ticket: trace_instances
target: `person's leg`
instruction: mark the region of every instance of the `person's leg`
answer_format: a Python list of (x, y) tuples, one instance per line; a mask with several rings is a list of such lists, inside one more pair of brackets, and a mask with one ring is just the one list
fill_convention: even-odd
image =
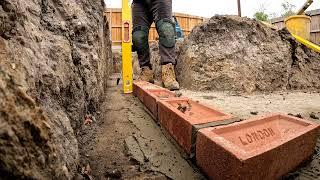
[(176, 64), (175, 55), (175, 24), (172, 20), (172, 0), (155, 0), (153, 1), (152, 2), (151, 9), (153, 17), (153, 19), (156, 25), (157, 31), (159, 35), (159, 50), (161, 58), (160, 63), (161, 61), (161, 66), (166, 64), (171, 63), (174, 65)]
[(141, 68), (141, 73), (138, 79), (143, 81), (147, 81), (153, 83), (154, 81), (154, 74), (152, 70), (152, 66), (150, 63), (150, 53), (148, 39), (149, 33), (149, 29), (152, 23), (152, 16), (146, 3), (141, 4), (143, 3), (136, 1), (135, 0), (132, 4), (132, 12), (133, 26), (132, 39), (134, 48), (137, 52), (138, 56), (139, 64)]
[(150, 59), (150, 53), (148, 41), (149, 31), (152, 21), (152, 15), (146, 6), (146, 4), (144, 4), (137, 2), (133, 2), (132, 5), (132, 12), (133, 26), (132, 39), (134, 48), (137, 52), (140, 66), (141, 68), (147, 66), (151, 68)]
[(170, 90), (175, 90), (179, 89), (179, 84), (176, 79), (174, 68), (175, 63), (176, 65), (175, 54), (175, 24), (172, 20), (172, 0), (153, 0), (151, 4), (151, 8), (153, 19), (156, 24), (156, 28), (159, 36), (159, 50), (161, 59), (160, 60), (162, 67), (162, 79), (164, 86)]

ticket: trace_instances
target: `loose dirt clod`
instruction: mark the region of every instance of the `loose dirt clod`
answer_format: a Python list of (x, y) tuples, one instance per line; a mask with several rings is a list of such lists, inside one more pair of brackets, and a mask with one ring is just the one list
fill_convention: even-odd
[(175, 97), (181, 97), (182, 95), (183, 94), (179, 91), (175, 91)]
[(187, 106), (182, 104), (178, 104), (178, 105), (177, 109), (183, 113), (185, 113), (187, 109)]
[(82, 168), (81, 174), (86, 178), (90, 180), (94, 179), (92, 177), (92, 172), (91, 168), (89, 164), (86, 165), (86, 166)]
[(258, 112), (256, 111), (252, 111), (254, 112), (250, 112), (250, 114), (254, 115), (258, 115)]
[(188, 106), (187, 110), (190, 111), (191, 111), (192, 107), (191, 103), (189, 101), (187, 102)]
[(84, 122), (84, 125), (91, 125), (92, 121), (93, 122), (90, 118), (86, 118)]
[(310, 112), (310, 117), (313, 119), (319, 119), (319, 117), (315, 115), (316, 114), (312, 112), (311, 114)]
[(84, 125), (90, 125), (94, 122), (96, 122), (95, 116), (91, 115), (92, 114), (87, 114), (85, 117)]
[(295, 114), (290, 113), (287, 115), (294, 116), (299, 118), (303, 118), (304, 117), (300, 114), (299, 113), (294, 115)]
[(211, 100), (217, 97), (211, 96), (202, 96), (204, 99)]
[(117, 169), (109, 171), (106, 172), (106, 177), (114, 178), (119, 179), (123, 176), (122, 175), (121, 171), (120, 171)]

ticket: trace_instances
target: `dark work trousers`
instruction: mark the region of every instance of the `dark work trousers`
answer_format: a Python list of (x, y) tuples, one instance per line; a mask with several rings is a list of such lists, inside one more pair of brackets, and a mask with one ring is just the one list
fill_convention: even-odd
[[(139, 26), (144, 26), (149, 28), (150, 29), (151, 24), (160, 20), (164, 18), (172, 18), (172, 0), (133, 0), (132, 7), (133, 29), (134, 29)], [(169, 48), (165, 47), (159, 43), (159, 49), (161, 60), (160, 58), (161, 65), (164, 65), (169, 63), (176, 64), (175, 55), (175, 48)], [(150, 49), (143, 54), (139, 54), (138, 52), (138, 56), (140, 67), (147, 66), (152, 67), (150, 63)]]

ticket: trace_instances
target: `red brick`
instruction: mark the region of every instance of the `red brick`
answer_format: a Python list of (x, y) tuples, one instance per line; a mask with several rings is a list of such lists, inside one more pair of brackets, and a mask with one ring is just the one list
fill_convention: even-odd
[[(221, 122), (228, 121), (233, 117), (224, 113), (209, 107), (185, 98), (178, 99), (162, 100), (158, 101), (158, 116), (160, 124), (164, 127), (184, 150), (187, 154), (192, 155), (193, 145), (195, 142), (195, 137), (197, 129), (198, 129), (197, 125), (209, 124), (213, 122)], [(178, 110), (179, 105), (183, 105), (187, 107), (187, 109), (184, 113)]]
[(150, 89), (145, 91), (146, 93), (143, 97), (143, 102), (144, 104), (150, 111), (155, 120), (157, 119), (158, 110), (157, 101), (166, 99), (173, 98), (175, 97), (175, 93), (172, 92), (166, 89)]
[(140, 100), (139, 96), (141, 93), (140, 94), (141, 89), (140, 86), (143, 85), (148, 84), (148, 82), (142, 81), (134, 81), (133, 84), (133, 95), (139, 98)]
[(301, 163), (313, 155), (315, 146), (319, 124), (293, 117), (284, 115), (276, 114), (232, 124), (227, 126), (223, 126), (203, 129), (198, 132), (196, 144), (196, 160), (198, 165), (207, 176), (211, 179), (277, 179), (294, 169)]
[(143, 102), (143, 97), (145, 94), (145, 92), (143, 91), (150, 89), (162, 89), (164, 88), (155, 85), (151, 83), (144, 81), (135, 81), (133, 84), (133, 94), (139, 98), (139, 100)]

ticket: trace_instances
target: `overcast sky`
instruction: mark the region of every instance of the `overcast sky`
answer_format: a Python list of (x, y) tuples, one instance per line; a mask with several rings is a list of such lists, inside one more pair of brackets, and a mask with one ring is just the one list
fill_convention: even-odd
[[(224, 15), (225, 14), (237, 14), (237, 0), (173, 0), (173, 11), (176, 12), (185, 13), (199, 16), (210, 17), (216, 14)], [(260, 9), (262, 4), (265, 8), (267, 13), (272, 14), (278, 16), (282, 13), (281, 3), (285, 0), (241, 0), (242, 4), (242, 15), (245, 16), (252, 17), (255, 12)], [(108, 7), (119, 8), (121, 7), (121, 0), (105, 0)], [(295, 5), (297, 11), (307, 0), (288, 0), (290, 3)], [(320, 0), (315, 0), (308, 10), (316, 9), (320, 9)]]

